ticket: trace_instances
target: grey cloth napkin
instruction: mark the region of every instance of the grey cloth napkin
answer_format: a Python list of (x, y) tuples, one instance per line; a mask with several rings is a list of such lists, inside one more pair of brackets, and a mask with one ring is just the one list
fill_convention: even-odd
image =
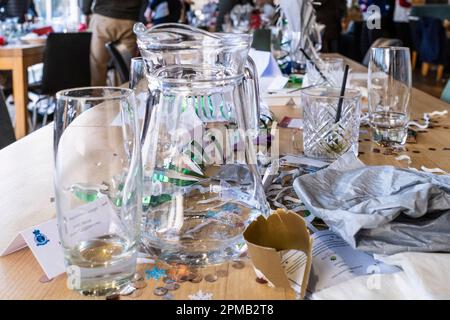
[(294, 190), (313, 215), (325, 221), (330, 228), (339, 234), (354, 248), (374, 253), (391, 254), (407, 251), (428, 252), (450, 252), (450, 175), (437, 175), (414, 170), (397, 168), (390, 166), (366, 166), (352, 153), (346, 153), (327, 168), (312, 174), (301, 176), (294, 181)]

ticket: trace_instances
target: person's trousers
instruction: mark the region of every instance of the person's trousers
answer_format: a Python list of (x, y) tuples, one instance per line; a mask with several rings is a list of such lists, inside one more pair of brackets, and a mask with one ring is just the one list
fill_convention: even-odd
[(107, 73), (107, 68), (110, 57), (108, 52), (105, 47), (107, 43), (117, 41), (121, 43), (129, 50), (131, 55), (134, 55), (136, 48), (136, 38), (133, 32), (133, 26), (135, 21), (111, 18), (97, 14), (93, 14), (91, 18), (89, 27), (92, 33), (91, 52), (90, 56), (91, 72), (91, 86), (102, 86), (106, 85)]
[(403, 46), (408, 47), (411, 49), (413, 49), (412, 37), (411, 32), (410, 24), (407, 22), (396, 22), (395, 24), (396, 34), (396, 38), (400, 39), (403, 43)]

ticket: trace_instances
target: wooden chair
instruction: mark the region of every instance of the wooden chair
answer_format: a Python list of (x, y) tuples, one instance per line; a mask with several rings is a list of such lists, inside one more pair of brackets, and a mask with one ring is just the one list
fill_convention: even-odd
[(0, 149), (1, 149), (16, 141), (15, 134), (8, 111), (4, 95), (2, 90), (0, 88)]
[[(418, 41), (414, 36), (414, 29), (421, 17), (432, 17), (437, 18), (443, 21), (443, 25), (447, 32), (450, 28), (450, 25), (448, 21), (448, 17), (450, 16), (450, 5), (444, 4), (432, 4), (428, 5), (418, 6), (413, 6), (411, 10), (409, 20), (412, 31), (413, 43), (414, 47), (412, 51), (412, 67), (414, 71), (418, 60), (421, 56), (418, 56), (418, 49), (421, 44), (416, 42)], [(431, 66), (436, 66), (436, 80), (439, 81), (442, 79), (444, 71), (444, 64), (438, 64), (434, 65), (428, 62), (422, 62), (421, 71), (422, 76), (425, 77), (428, 75)]]

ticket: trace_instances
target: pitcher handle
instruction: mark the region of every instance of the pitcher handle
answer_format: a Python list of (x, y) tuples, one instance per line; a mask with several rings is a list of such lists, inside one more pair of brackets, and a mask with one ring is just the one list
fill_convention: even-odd
[(259, 80), (257, 74), (256, 65), (253, 59), (248, 55), (245, 67), (244, 80), (252, 80), (253, 84), (254, 102), (256, 106), (256, 114), (254, 115), (256, 119), (251, 120), (250, 118), (248, 122), (254, 122), (252, 126), (252, 123), (247, 124), (253, 129), (258, 130), (259, 126), (261, 107), (260, 103), (260, 99)]

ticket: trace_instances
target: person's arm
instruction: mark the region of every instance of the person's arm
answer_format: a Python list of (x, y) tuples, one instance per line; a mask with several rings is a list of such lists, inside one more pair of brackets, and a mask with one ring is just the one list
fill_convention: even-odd
[(93, 0), (79, 0), (78, 3), (81, 10), (83, 14), (87, 16), (91, 14), (92, 14), (92, 8)]

